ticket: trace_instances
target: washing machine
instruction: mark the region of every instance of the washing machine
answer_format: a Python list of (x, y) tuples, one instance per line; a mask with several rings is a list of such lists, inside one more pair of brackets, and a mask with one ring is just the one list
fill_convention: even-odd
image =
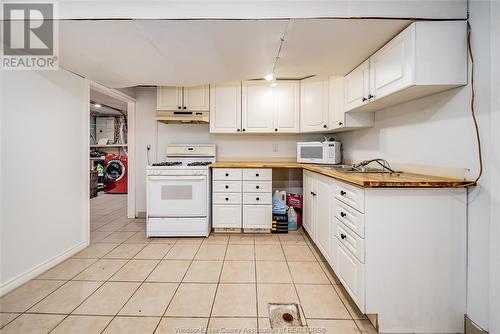
[(127, 156), (108, 155), (105, 159), (104, 164), (104, 173), (105, 193), (114, 193), (127, 194), (127, 174), (128, 170), (127, 161)]

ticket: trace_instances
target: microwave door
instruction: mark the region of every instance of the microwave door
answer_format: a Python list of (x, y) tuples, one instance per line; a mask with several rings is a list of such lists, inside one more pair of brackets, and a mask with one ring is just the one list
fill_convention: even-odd
[(206, 176), (150, 176), (148, 180), (149, 181), (148, 190), (148, 215), (151, 217), (207, 217), (207, 180)]
[(300, 149), (300, 158), (302, 162), (320, 162), (324, 161), (324, 151), (323, 146), (301, 146)]

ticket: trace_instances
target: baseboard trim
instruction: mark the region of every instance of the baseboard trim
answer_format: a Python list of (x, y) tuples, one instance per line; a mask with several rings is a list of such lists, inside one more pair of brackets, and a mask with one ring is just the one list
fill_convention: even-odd
[(67, 259), (82, 250), (88, 246), (88, 241), (84, 241), (70, 248), (42, 263), (18, 275), (6, 282), (0, 285), (0, 297), (4, 295), (35, 277), (46, 271)]
[(465, 329), (464, 333), (467, 334), (488, 334), (488, 331), (487, 331), (483, 329), (475, 323), (469, 318), (468, 318), (466, 314), (465, 319), (465, 323), (464, 327)]

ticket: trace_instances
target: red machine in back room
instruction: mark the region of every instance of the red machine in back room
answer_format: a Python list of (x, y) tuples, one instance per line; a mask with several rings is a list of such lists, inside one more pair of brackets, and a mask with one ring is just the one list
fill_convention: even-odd
[(104, 173), (105, 193), (115, 193), (126, 194), (128, 189), (128, 160), (127, 156), (107, 155), (104, 161)]

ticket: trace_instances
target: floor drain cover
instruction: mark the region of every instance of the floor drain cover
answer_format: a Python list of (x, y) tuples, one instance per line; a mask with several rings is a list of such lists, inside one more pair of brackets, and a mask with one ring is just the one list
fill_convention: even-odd
[(268, 304), (271, 327), (272, 328), (301, 327), (302, 323), (297, 303), (270, 303)]

